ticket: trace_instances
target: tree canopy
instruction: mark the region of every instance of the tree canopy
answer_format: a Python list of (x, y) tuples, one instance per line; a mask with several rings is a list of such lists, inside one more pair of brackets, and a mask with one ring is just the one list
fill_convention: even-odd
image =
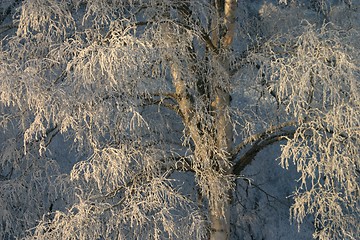
[(281, 146), (280, 154), (267, 157), (266, 161), (278, 160), (284, 169), (295, 165), (297, 185), (289, 194), (291, 199), (290, 218), (300, 225), (311, 216), (314, 228), (313, 237), (317, 239), (355, 239), (359, 235), (360, 113), (360, 46), (359, 37), (360, 23), (359, 3), (355, 1), (299, 0), (287, 1), (181, 0), (66, 0), (10, 0), (0, 3), (0, 110), (0, 150), (0, 238), (59, 239), (246, 239), (244, 231), (239, 231), (236, 226), (241, 214), (234, 206), (242, 203), (236, 196), (239, 186), (251, 184), (251, 178), (243, 174), (247, 167), (261, 163), (254, 158), (266, 149)]

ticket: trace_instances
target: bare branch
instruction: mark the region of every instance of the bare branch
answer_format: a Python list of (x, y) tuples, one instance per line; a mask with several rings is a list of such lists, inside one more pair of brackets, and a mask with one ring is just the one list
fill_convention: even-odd
[[(174, 112), (178, 114), (180, 113), (180, 109), (179, 109), (178, 105), (171, 103), (167, 102), (166, 100), (170, 98), (161, 99), (157, 99), (147, 98), (146, 97), (144, 106), (147, 105), (157, 105), (162, 106), (174, 111)], [(172, 98), (171, 99), (172, 101)]]
[(241, 157), (240, 158), (234, 166), (233, 169), (233, 174), (238, 175), (242, 172), (246, 166), (250, 164), (257, 154), (266, 147), (276, 142), (281, 141), (285, 139), (293, 137), (295, 130), (291, 131), (288, 131), (273, 135), (265, 139), (260, 139)]
[(275, 126), (271, 126), (271, 127), (267, 129), (263, 132), (256, 134), (253, 135), (249, 137), (244, 140), (239, 144), (235, 147), (231, 154), (233, 156), (232, 159), (235, 159), (240, 151), (248, 145), (254, 142), (264, 138), (268, 135), (278, 131), (286, 127), (296, 126), (299, 123), (296, 121), (288, 121)]
[(7, 31), (18, 27), (18, 24), (12, 24), (14, 23), (0, 26), (0, 34), (1, 34)]

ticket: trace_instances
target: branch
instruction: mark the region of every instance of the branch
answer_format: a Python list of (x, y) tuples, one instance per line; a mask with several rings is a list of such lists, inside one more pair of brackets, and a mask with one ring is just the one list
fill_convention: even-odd
[[(192, 16), (192, 12), (188, 4), (184, 2), (184, 3), (174, 6), (174, 8), (178, 10), (183, 17), (183, 19), (187, 19), (188, 23), (192, 23), (200, 28), (201, 29), (197, 30), (190, 26), (190, 24), (178, 22), (173, 22), (175, 23), (187, 30), (193, 32), (195, 36), (199, 37), (202, 41), (203, 40), (206, 45), (210, 50), (216, 54), (219, 54), (219, 50), (213, 43), (208, 33), (206, 33), (206, 32), (202, 26), (198, 24), (201, 21), (196, 21)], [(199, 32), (199, 30), (200, 31), (200, 35)]]
[(176, 112), (176, 113), (180, 113), (180, 111), (178, 105), (169, 103), (170, 102), (165, 102), (166, 99), (170, 99), (173, 100), (172, 98), (156, 99), (148, 98), (146, 99), (145, 100), (145, 104), (143, 105), (157, 105), (165, 107)]
[(56, 124), (55, 126), (51, 127), (47, 129), (46, 128), (45, 134), (40, 137), (36, 139), (31, 140), (26, 144), (32, 144), (36, 143), (36, 144), (40, 143), (41, 144), (42, 142), (45, 144), (41, 145), (40, 146), (41, 149), (41, 146), (45, 147), (45, 148), (49, 146), (51, 143), (53, 139), (60, 131), (60, 130)]
[(49, 129), (46, 131), (46, 135), (47, 139), (46, 140), (45, 147), (48, 147), (52, 140), (60, 131), (60, 130), (57, 126), (56, 124), (53, 128)]
[(181, 22), (170, 21), (170, 23), (174, 23), (179, 26), (187, 30), (192, 32), (194, 35), (198, 37), (205, 42), (206, 45), (213, 53), (218, 54), (219, 54), (219, 49), (216, 47), (215, 46), (210, 38), (209, 34), (205, 32), (205, 30), (201, 27), (200, 33), (198, 30), (197, 30), (187, 25), (180, 23)]
[(237, 1), (235, 0), (225, 0), (224, 13), (224, 22), (226, 26), (226, 33), (222, 40), (223, 46), (225, 47), (229, 47), (233, 41), (235, 29), (235, 14), (237, 5)]
[[(15, 9), (17, 4), (21, 3), (22, 0), (15, 0), (13, 3), (8, 6), (9, 7), (2, 12), (4, 13), (0, 15), (0, 24), (3, 23), (6, 18), (11, 14), (13, 9)], [(1, 31), (0, 33), (2, 33)]]
[(7, 177), (0, 174), (0, 182), (3, 181), (5, 181), (9, 179)]
[(59, 76), (55, 79), (53, 84), (55, 85), (59, 83), (59, 82), (63, 82), (65, 78), (67, 75), (67, 74), (66, 70), (63, 70)]
[(4, 33), (5, 32), (14, 28), (17, 28), (18, 26), (18, 24), (6, 24), (8, 25), (1, 26), (0, 29), (0, 34)]
[(250, 164), (257, 154), (266, 147), (276, 142), (283, 140), (287, 138), (292, 138), (294, 135), (296, 130), (291, 130), (293, 131), (288, 131), (273, 135), (265, 139), (261, 139), (256, 142), (237, 162), (234, 166), (233, 169), (233, 174), (238, 175), (242, 172), (247, 165)]
[[(145, 183), (142, 178), (143, 178), (149, 174), (145, 171), (143, 171), (136, 174), (130, 179), (122, 185), (118, 186), (112, 190), (107, 193), (95, 196), (89, 199), (92, 202), (103, 202), (109, 199), (116, 197), (120, 191), (126, 190), (127, 189), (131, 187), (136, 183)], [(193, 171), (191, 165), (191, 157), (184, 156), (180, 156), (178, 157), (174, 157), (170, 158), (174, 161), (174, 165), (169, 167), (162, 167), (161, 169), (163, 173), (162, 175), (166, 178), (170, 176), (174, 171), (179, 171), (186, 172)], [(124, 196), (122, 196), (118, 202), (114, 205), (112, 205), (109, 209), (119, 205), (125, 200)], [(159, 161), (163, 163), (165, 163), (164, 159), (163, 159)]]
[(190, 157), (178, 157), (173, 160), (176, 160), (175, 164), (173, 169), (176, 171), (182, 171), (189, 172), (193, 172), (192, 164), (191, 159)]
[(248, 179), (246, 179), (242, 178), (242, 180), (246, 182), (249, 186), (252, 186), (265, 194), (268, 200), (269, 197), (275, 200), (281, 204), (289, 208), (290, 208), (290, 205), (283, 201), (277, 197), (269, 193), (263, 189), (258, 185)]
[(280, 130), (286, 127), (295, 126), (299, 123), (296, 121), (288, 121), (275, 126), (272, 126), (263, 132), (261, 133), (255, 134), (247, 138), (234, 148), (234, 149), (231, 154), (233, 157), (231, 158), (235, 159), (240, 151), (245, 147), (250, 144), (254, 142), (264, 138), (267, 135), (271, 134)]
[[(135, 28), (137, 27), (144, 26), (157, 23), (157, 24), (166, 23), (175, 24), (175, 25), (180, 27), (191, 32), (205, 42), (206, 46), (216, 54), (219, 54), (219, 48), (215, 47), (209, 36), (201, 26), (198, 26), (202, 29), (201, 30), (197, 30), (188, 25), (182, 23), (178, 21), (164, 20), (160, 21), (142, 21), (136, 22), (131, 25), (131, 27)], [(111, 29), (106, 35), (104, 38), (105, 40), (106, 41), (110, 39), (115, 29)]]
[[(251, 163), (251, 162), (257, 154), (259, 152), (266, 147), (276, 142), (283, 140), (287, 138), (292, 138), (297, 130), (296, 129), (288, 130), (284, 130), (283, 128), (292, 126), (294, 127), (299, 123), (295, 121), (288, 121), (290, 122), (285, 122), (279, 125), (271, 127), (264, 132), (253, 135), (246, 139), (241, 143), (237, 145), (232, 153), (232, 160), (236, 159), (239, 152), (249, 144), (254, 143), (252, 147), (248, 150), (246, 152), (236, 163), (233, 168), (233, 173), (237, 175), (241, 173), (241, 172), (247, 165)], [(324, 131), (330, 134), (334, 134), (333, 130), (326, 127), (321, 128), (323, 129), (317, 129), (320, 131)], [(347, 134), (343, 133), (338, 134), (345, 139), (351, 138)], [(306, 137), (310, 137), (312, 135), (303, 135)], [(276, 133), (272, 135), (272, 133)]]
[(210, 35), (204, 32), (201, 32), (200, 36), (202, 40), (206, 43), (206, 46), (216, 54), (219, 54), (219, 49), (216, 47), (214, 45), (209, 36)]

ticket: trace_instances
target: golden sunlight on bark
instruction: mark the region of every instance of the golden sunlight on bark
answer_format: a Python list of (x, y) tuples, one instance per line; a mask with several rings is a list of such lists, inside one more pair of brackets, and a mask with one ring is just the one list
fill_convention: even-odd
[(226, 34), (223, 39), (223, 46), (226, 47), (230, 46), (232, 42), (234, 37), (235, 27), (235, 12), (237, 4), (237, 0), (226, 0), (225, 3), (225, 13), (224, 20), (226, 28)]

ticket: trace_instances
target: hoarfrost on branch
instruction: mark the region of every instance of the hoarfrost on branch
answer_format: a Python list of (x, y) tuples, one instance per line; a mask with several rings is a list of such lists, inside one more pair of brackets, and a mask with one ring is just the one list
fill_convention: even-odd
[[(1, 143), (0, 160), (0, 238), (59, 239), (135, 239), (148, 235), (152, 239), (246, 239), (234, 224), (240, 216), (230, 213), (237, 200), (235, 190), (246, 179), (242, 174), (258, 154), (275, 143), (281, 144), (280, 164), (284, 169), (294, 164), (299, 175), (289, 216), (301, 225), (310, 214), (314, 220), (314, 239), (355, 239), (358, 235), (359, 207), (360, 131), (359, 6), (355, 1), (268, 1), (198, 0), (185, 1), (167, 0), (87, 1), (39, 0), (9, 1), (0, 2), (0, 110)], [(193, 182), (187, 186), (181, 184), (188, 181)]]

